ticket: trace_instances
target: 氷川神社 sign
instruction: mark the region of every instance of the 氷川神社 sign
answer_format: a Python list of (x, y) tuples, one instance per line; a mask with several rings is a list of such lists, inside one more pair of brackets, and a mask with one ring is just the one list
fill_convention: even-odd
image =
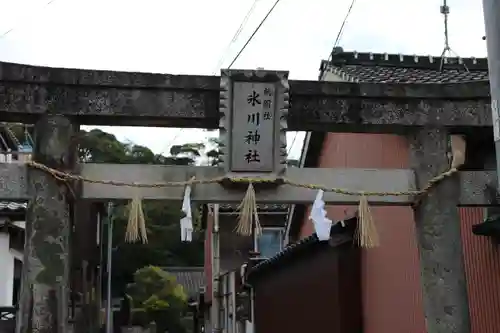
[(286, 113), (288, 109), (288, 98), (289, 94), (287, 76), (288, 72), (264, 71), (259, 70), (255, 71), (224, 70), (222, 74), (223, 81), (221, 95), (221, 110), (223, 117), (221, 124), (221, 140), (227, 155), (224, 159), (227, 172), (246, 173), (250, 172), (261, 173), (280, 173), (286, 165)]

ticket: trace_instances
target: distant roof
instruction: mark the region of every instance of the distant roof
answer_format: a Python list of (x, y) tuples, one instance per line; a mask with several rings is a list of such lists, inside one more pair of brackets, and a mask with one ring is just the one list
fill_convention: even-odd
[(183, 286), (184, 290), (188, 297), (196, 297), (200, 290), (200, 288), (204, 287), (206, 283), (205, 275), (204, 271), (204, 267), (162, 267), (163, 270), (175, 276), (177, 283)]
[[(297, 258), (302, 257), (310, 250), (325, 246), (330, 247), (331, 245), (326, 242), (320, 242), (315, 232), (314, 234), (288, 246), (273, 257), (263, 261), (250, 269), (249, 274), (249, 279), (251, 280), (264, 273), (269, 272), (282, 266), (288, 264)], [(337, 246), (353, 240), (354, 231), (356, 227), (357, 217), (351, 217), (351, 218), (341, 222), (334, 223), (331, 229), (330, 236), (330, 241), (343, 235), (349, 235), (341, 239), (334, 245)]]
[[(353, 82), (392, 83), (455, 83), (471, 81), (481, 81), (488, 80), (488, 64), (486, 58), (461, 58), (455, 57), (425, 56), (379, 53), (345, 52), (338, 47), (332, 54), (330, 61), (322, 61), (320, 71), (320, 80), (326, 70), (340, 76), (343, 80)], [(442, 59), (444, 64), (441, 69)]]
[[(476, 81), (488, 81), (488, 63), (487, 58), (466, 58), (417, 55), (359, 52), (355, 51), (345, 52), (340, 46), (333, 50), (330, 61), (325, 60), (321, 61), (319, 79), (325, 80), (325, 72), (329, 72), (339, 77), (341, 81), (351, 82), (374, 83), (454, 83)], [(326, 136), (323, 132), (308, 132), (306, 136), (301, 158), (302, 163), (301, 167), (317, 167), (318, 159), (321, 153), (323, 142)], [(293, 236), (297, 234), (303, 222), (306, 211), (306, 205), (294, 205), (293, 215), (289, 217), (289, 234)]]
[(7, 212), (21, 212), (27, 209), (27, 203), (13, 202), (4, 201), (0, 201), (0, 212), (4, 211)]
[(12, 221), (7, 218), (4, 217), (0, 218), (0, 228), (5, 227), (9, 228), (6, 230), (8, 230), (11, 228), (18, 229), (22, 231), (26, 230), (25, 229), (26, 223), (25, 221)]

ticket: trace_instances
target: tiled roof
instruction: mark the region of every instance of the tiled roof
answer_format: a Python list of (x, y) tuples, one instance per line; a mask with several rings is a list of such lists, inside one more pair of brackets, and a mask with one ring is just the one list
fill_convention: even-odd
[(329, 62), (323, 61), (320, 69), (321, 77), (326, 70), (340, 76), (342, 80), (354, 82), (389, 83), (451, 83), (488, 80), (488, 66), (486, 58), (468, 58), (423, 56), (376, 53), (345, 52), (338, 47), (333, 53)]
[[(325, 244), (325, 242), (320, 242), (315, 233), (314, 234), (288, 246), (273, 257), (259, 263), (250, 269), (248, 277), (250, 279), (263, 272), (281, 265), (315, 246)], [(349, 219), (341, 222), (335, 223), (331, 229), (330, 236), (332, 240), (336, 236), (347, 233), (353, 234), (357, 221), (357, 217), (353, 217)]]
[(183, 286), (184, 290), (188, 297), (195, 297), (199, 292), (201, 287), (205, 286), (205, 278), (204, 267), (162, 267), (162, 269), (171, 274), (175, 276), (177, 283)]
[(13, 228), (21, 230), (25, 230), (26, 224), (26, 222), (24, 221), (12, 221), (7, 218), (0, 218), (0, 228), (2, 227)]
[(9, 211), (13, 212), (18, 211), (22, 211), (26, 209), (27, 207), (27, 203), (13, 202), (4, 201), (0, 201), (0, 211)]

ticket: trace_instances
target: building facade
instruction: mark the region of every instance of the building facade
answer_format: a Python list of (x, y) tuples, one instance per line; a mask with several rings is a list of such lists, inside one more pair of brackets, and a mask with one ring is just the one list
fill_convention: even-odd
[[(380, 247), (362, 251), (362, 276), (361, 281), (364, 333), (400, 332), (413, 333), (422, 333), (426, 332), (421, 291), (419, 257), (415, 233), (413, 214), (411, 207), (373, 207), (372, 210), (380, 237)], [(345, 52), (338, 48), (332, 55), (332, 61), (322, 61), (319, 80), (334, 81), (394, 83), (453, 83), (488, 79), (487, 60), (471, 58), (464, 59), (436, 57)], [(378, 134), (331, 133), (307, 133), (301, 163), (301, 167), (342, 168), (376, 168), (409, 169), (409, 148), (405, 136)], [(460, 208), (461, 230), (470, 308), (472, 333), (497, 332), (500, 325), (498, 313), (500, 306), (500, 254), (498, 246), (488, 237), (475, 236), (472, 232), (472, 226), (485, 220), (484, 208)], [(295, 206), (287, 224), (287, 240), (292, 243), (313, 234), (313, 225), (307, 220), (309, 207)], [(479, 157), (473, 159), (474, 150), (481, 150), (482, 161), (480, 168), (494, 167), (483, 156), (494, 156), (490, 150), (494, 139), (485, 133), (484, 144), (475, 143), (468, 151), (466, 166), (473, 168)], [(331, 219), (341, 219), (357, 210), (354, 206), (331, 205), (326, 208)]]
[(363, 327), (361, 290), (360, 286), (361, 272), (360, 249), (352, 244), (357, 222), (357, 218), (353, 217), (333, 224), (328, 241), (319, 241), (315, 233), (288, 247), (272, 258), (267, 259), (248, 269), (246, 279), (253, 295), (252, 320), (254, 332), (269, 333), (280, 331), (299, 333), (306, 331), (325, 331), (334, 333), (361, 332)]
[[(15, 310), (18, 303), (21, 284), (23, 255), (24, 249), (26, 203), (0, 201), (0, 313), (0, 332), (14, 332), (16, 320), (15, 317)], [(0, 164), (7, 163), (21, 163), (31, 159), (31, 146), (28, 141), (21, 144), (14, 133), (9, 126), (4, 125), (0, 129)]]
[[(204, 304), (200, 310), (203, 314), (204, 320), (204, 330), (210, 332), (213, 328), (213, 284), (218, 284), (219, 324), (224, 332), (230, 333), (243, 332), (245, 325), (241, 327), (234, 318), (236, 310), (233, 299), (236, 295), (236, 291), (241, 280), (240, 270), (248, 261), (253, 252), (258, 251), (257, 259), (265, 259), (273, 257), (283, 249), (283, 243), (288, 205), (258, 205), (259, 218), (262, 228), (262, 234), (248, 237), (237, 235), (234, 231), (237, 225), (238, 212), (235, 205), (220, 204), (219, 209), (219, 217), (216, 223), (213, 207), (206, 207), (203, 218), (205, 233), (205, 265), (206, 287), (203, 294)], [(213, 270), (215, 266), (217, 271)]]
[[(20, 285), (20, 281), (24, 247), (24, 240), (25, 218), (27, 203), (0, 201), (0, 267), (2, 268), (0, 272), (0, 307), (8, 307), (15, 306), (17, 302)], [(0, 128), (0, 163), (23, 163), (31, 158), (32, 146), (32, 140), (27, 128), (25, 128), (25, 137), (22, 144), (10, 124), (3, 124)]]

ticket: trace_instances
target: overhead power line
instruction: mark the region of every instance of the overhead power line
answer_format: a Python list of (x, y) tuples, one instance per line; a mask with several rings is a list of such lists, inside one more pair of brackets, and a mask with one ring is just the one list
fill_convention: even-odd
[(337, 47), (342, 37), (347, 20), (351, 13), (356, 0), (352, 0), (352, 1), (344, 18), (338, 33), (334, 44), (334, 47)]
[(289, 155), (292, 149), (297, 138), (299, 132), (296, 132), (293, 138), (287, 153), (287, 157)]
[[(16, 27), (13, 27), (11, 28), (6, 31), (1, 35), (0, 34), (0, 39), (4, 38), (5, 37), (9, 34), (14, 30), (15, 30)], [(51, 0), (47, 2), (42, 9), (42, 10), (49, 6), (50, 5), (57, 0)]]
[[(242, 54), (246, 47), (251, 41), (256, 34), (273, 11), (274, 9), (281, 0), (277, 0), (260, 23), (246, 42), (228, 67), (231, 68), (232, 66), (239, 57)], [(256, 0), (243, 20), (242, 24), (240, 26), (233, 37), (232, 41), (230, 43), (235, 41), (241, 33), (246, 22), (255, 8), (257, 1)], [(172, 144), (183, 131), (181, 128), (174, 137), (168, 144), (162, 152), (162, 155), (168, 147)]]
[(252, 5), (243, 19), (235, 33), (232, 39), (228, 44), (215, 68), (213, 71), (213, 75), (216, 75), (220, 68), (222, 66), (231, 47), (238, 39), (241, 33), (244, 29), (249, 19), (253, 13), (259, 0), (254, 0), (253, 4)]
[(345, 26), (349, 17), (351, 13), (356, 0), (352, 0), (347, 12), (340, 27), (334, 43), (334, 45), (332, 49), (332, 52), (329, 54), (327, 62), (329, 62), (331, 59), (333, 51), (339, 44), (343, 35)]
[(281, 0), (277, 0), (260, 23), (246, 42), (233, 60), (228, 67), (228, 69), (231, 68), (236, 61), (243, 52), (247, 46), (251, 41), (256, 34), (273, 11), (277, 5), (280, 1)]
[(180, 128), (179, 130), (169, 142), (165, 146), (160, 153), (160, 155), (162, 155), (174, 144), (176, 140), (180, 135), (183, 132), (184, 128)]

